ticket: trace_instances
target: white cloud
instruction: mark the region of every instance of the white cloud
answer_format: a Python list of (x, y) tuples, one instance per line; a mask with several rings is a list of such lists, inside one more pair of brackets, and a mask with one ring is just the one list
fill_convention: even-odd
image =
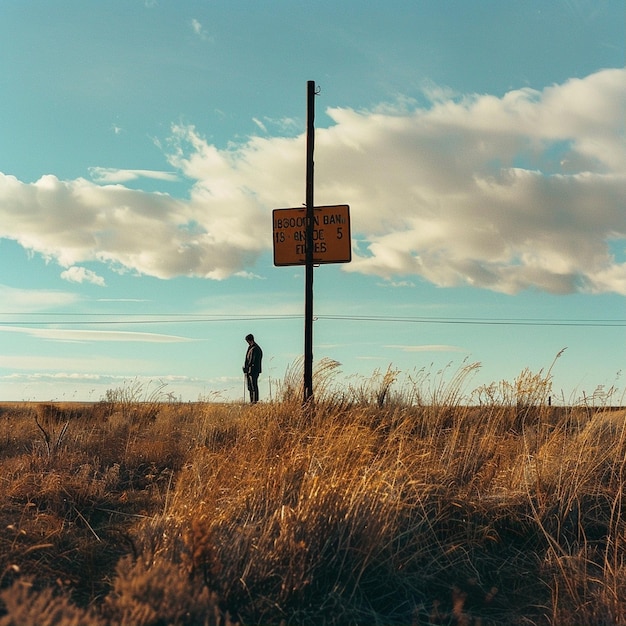
[(0, 369), (5, 369), (14, 374), (21, 372), (42, 372), (36, 376), (48, 376), (53, 372), (80, 372), (91, 375), (95, 372), (113, 372), (121, 376), (131, 376), (141, 372), (149, 371), (154, 365), (151, 361), (138, 359), (126, 359), (118, 357), (105, 357), (101, 355), (81, 358), (67, 357), (60, 354), (51, 356), (39, 355), (0, 355)]
[(98, 381), (106, 377), (99, 374), (75, 373), (67, 373), (63, 372), (59, 373), (51, 373), (47, 373), (33, 374), (15, 373), (0, 377), (0, 380), (10, 383), (13, 382), (41, 382), (42, 380), (59, 381), (69, 380), (73, 382), (80, 381)]
[[(431, 108), (419, 108), (407, 101), (369, 111), (332, 108), (327, 111), (335, 125), (316, 130), (316, 204), (350, 204), (354, 240), (353, 262), (342, 267), (400, 282), (418, 275), (440, 286), (468, 285), (511, 293), (531, 287), (559, 294), (578, 291), (626, 293), (626, 264), (610, 251), (626, 248), (626, 159), (623, 117), (625, 69), (610, 69), (541, 90), (513, 90), (500, 98), (487, 95), (456, 96), (430, 87)], [(173, 169), (194, 182), (188, 199), (180, 200), (165, 194), (141, 192), (118, 185), (100, 186), (84, 180), (62, 181), (48, 175), (31, 184), (0, 174), (0, 234), (68, 268), (79, 263), (98, 261), (161, 278), (189, 275), (220, 279), (251, 270), (258, 255), (271, 249), (270, 209), (301, 205), (304, 199), (305, 135), (294, 137), (254, 137), (221, 150), (208, 142), (193, 126), (173, 126), (167, 156)], [(93, 169), (91, 174), (100, 182), (125, 182), (139, 176), (173, 180), (175, 173), (144, 170)]]
[(194, 34), (204, 40), (209, 40), (211, 39), (206, 31), (200, 21), (195, 18), (191, 19), (191, 26)]
[(456, 346), (441, 344), (434, 344), (430, 345), (392, 345), (384, 346), (387, 348), (398, 349), (404, 352), (468, 352), (463, 348)]
[(267, 218), (250, 197), (239, 203), (236, 198), (204, 198), (200, 192), (191, 202), (177, 200), (166, 194), (137, 191), (118, 185), (100, 186), (85, 180), (62, 181), (49, 174), (34, 183), (24, 183), (13, 177), (0, 174), (0, 236), (13, 239), (29, 250), (35, 251), (65, 267), (91, 261), (100, 261), (118, 268), (126, 268), (163, 279), (184, 274), (221, 279), (252, 266), (255, 259), (268, 243), (258, 236), (267, 226)]
[(105, 286), (105, 282), (103, 278), (91, 270), (77, 266), (72, 266), (61, 273), (61, 278), (70, 282), (81, 283), (86, 282), (101, 286)]
[(122, 169), (98, 167), (88, 167), (90, 175), (95, 182), (108, 184), (109, 183), (123, 183), (142, 178), (146, 178), (174, 182), (178, 180), (178, 175), (174, 172), (161, 171), (138, 169)]
[[(0, 379), (9, 383), (14, 382), (23, 382), (38, 383), (43, 381), (58, 382), (96, 382), (106, 384), (115, 383), (121, 390), (128, 384), (138, 383), (146, 386), (145, 396), (149, 397), (153, 389), (149, 387), (160, 388), (161, 384), (193, 382), (199, 382), (203, 380), (192, 377), (176, 375), (168, 375), (155, 377), (151, 376), (127, 376), (108, 374), (95, 374), (60, 371), (60, 372), (25, 373), (15, 373), (0, 377)], [(162, 393), (166, 393), (168, 389), (164, 389)]]
[(49, 328), (38, 328), (0, 325), (0, 332), (8, 332), (25, 334), (43, 339), (58, 341), (87, 342), (103, 341), (110, 342), (136, 342), (159, 343), (176, 343), (194, 341), (191, 339), (179, 336), (154, 333), (98, 330), (84, 330)]
[(257, 127), (264, 133), (267, 133), (267, 128), (263, 122), (257, 118), (253, 116), (252, 120)]
[(97, 301), (100, 302), (147, 302), (150, 300), (145, 299), (135, 298), (98, 298)]
[(43, 311), (53, 308), (73, 306), (78, 300), (78, 296), (71, 293), (49, 290), (30, 290), (15, 288), (0, 284), (0, 300), (3, 304), (2, 309), (2, 313), (15, 314), (13, 313)]

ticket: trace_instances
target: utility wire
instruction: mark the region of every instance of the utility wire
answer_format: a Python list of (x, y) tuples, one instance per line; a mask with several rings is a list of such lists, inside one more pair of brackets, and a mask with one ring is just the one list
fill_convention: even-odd
[[(158, 314), (58, 313), (19, 313), (20, 317), (29, 316), (43, 318), (47, 317), (49, 321), (20, 319), (9, 321), (0, 321), (0, 325), (13, 325), (26, 326), (46, 324), (61, 325), (180, 324), (199, 323), (247, 321), (281, 321), (303, 319), (303, 315), (217, 315), (207, 314), (197, 315), (180, 313)], [(372, 316), (344, 315), (316, 315), (315, 320), (362, 322), (469, 325), (548, 326), (593, 327), (626, 327), (626, 319), (571, 319), (531, 318), (461, 318), (427, 317)], [(0, 316), (17, 315), (14, 313), (4, 313), (0, 312)], [(69, 316), (78, 319), (67, 319)], [(52, 319), (59, 317), (64, 319)]]
[(416, 318), (380, 316), (362, 316), (354, 317), (329, 315), (327, 316), (318, 316), (319, 319), (361, 321), (413, 323), (461, 324), (490, 325), (514, 325), (537, 326), (561, 326), (626, 327), (626, 320), (595, 320), (591, 319), (575, 320), (536, 319), (478, 318), (424, 318), (420, 317)]

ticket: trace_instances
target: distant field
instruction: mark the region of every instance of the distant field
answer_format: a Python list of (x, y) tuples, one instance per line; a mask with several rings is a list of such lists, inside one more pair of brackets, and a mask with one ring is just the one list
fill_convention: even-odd
[(418, 405), (380, 391), (357, 400), (324, 395), (314, 409), (304, 410), (294, 398), (258, 405), (138, 401), (120, 392), (99, 403), (0, 403), (0, 625), (71, 625), (322, 624), (593, 625), (626, 624), (626, 410), (606, 407), (552, 407), (542, 403), (485, 403), (468, 407), (449, 387), (435, 402)]

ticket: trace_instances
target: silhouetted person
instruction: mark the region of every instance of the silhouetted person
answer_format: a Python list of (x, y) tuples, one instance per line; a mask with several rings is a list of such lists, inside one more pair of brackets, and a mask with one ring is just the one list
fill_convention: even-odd
[(254, 403), (258, 402), (259, 398), (258, 380), (259, 376), (262, 371), (262, 359), (263, 355), (261, 347), (256, 343), (252, 334), (248, 334), (245, 339), (248, 344), (248, 348), (246, 353), (243, 371), (246, 376), (247, 385), (250, 395), (250, 402)]

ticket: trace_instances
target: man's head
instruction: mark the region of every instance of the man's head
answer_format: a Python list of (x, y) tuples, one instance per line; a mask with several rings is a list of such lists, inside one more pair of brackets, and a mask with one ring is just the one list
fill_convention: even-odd
[(254, 343), (254, 337), (252, 334), (248, 334), (245, 338), (246, 342), (247, 340), (248, 344), (250, 344)]

